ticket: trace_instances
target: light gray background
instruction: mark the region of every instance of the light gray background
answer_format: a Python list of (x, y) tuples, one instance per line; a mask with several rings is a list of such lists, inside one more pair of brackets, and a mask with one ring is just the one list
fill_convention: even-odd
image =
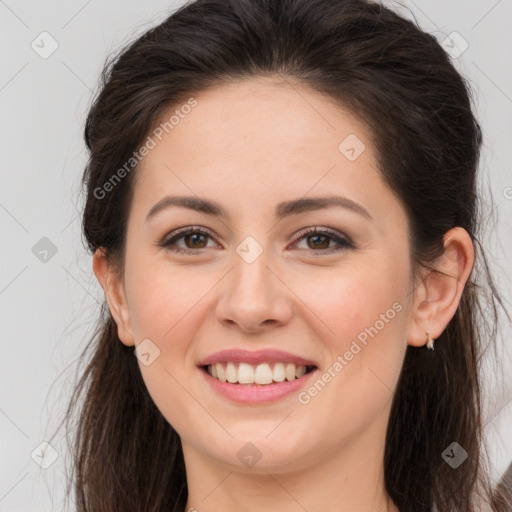
[[(31, 453), (52, 434), (75, 377), (72, 364), (89, 338), (103, 296), (91, 270), (91, 259), (82, 246), (80, 230), (80, 180), (86, 156), (82, 139), (83, 123), (106, 56), (167, 16), (168, 11), (183, 3), (166, 0), (101, 2), (97, 0), (45, 1), (0, 0), (1, 67), (0, 82), (1, 121), (1, 164), (0, 215), (2, 246), (0, 285), (2, 349), (1, 366), (0, 440), (1, 454), (0, 512), (61, 510), (65, 449), (61, 438), (50, 442), (58, 457), (46, 470), (34, 462)], [(498, 223), (487, 242), (501, 289), (510, 302), (512, 190), (511, 154), (512, 138), (512, 0), (478, 0), (466, 1), (419, 0), (405, 2), (423, 28), (442, 40), (455, 30), (469, 43), (467, 50), (454, 60), (459, 70), (472, 81), (477, 97), (477, 112), (486, 138), (481, 161), (485, 184), (490, 187), (497, 207)], [(512, 460), (512, 383), (508, 376), (502, 388), (496, 385), (493, 372), (489, 371), (485, 410), (487, 424), (485, 434), (490, 443), (495, 480)], [(30, 45), (45, 30), (58, 42), (58, 49), (45, 60)], [(48, 237), (58, 250), (44, 263), (31, 250), (42, 237)], [(510, 353), (501, 355), (508, 374), (512, 368)], [(510, 329), (503, 334), (510, 347)]]

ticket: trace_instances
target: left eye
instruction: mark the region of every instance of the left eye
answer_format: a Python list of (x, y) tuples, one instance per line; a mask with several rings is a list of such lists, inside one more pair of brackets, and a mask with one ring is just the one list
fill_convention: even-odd
[[(296, 244), (304, 239), (309, 247), (298, 249), (302, 250), (311, 250), (315, 252), (332, 252), (354, 247), (352, 243), (346, 238), (334, 231), (323, 229), (311, 228), (301, 232), (293, 243)], [(208, 248), (207, 243), (209, 239), (213, 239), (212, 235), (208, 232), (202, 229), (196, 228), (187, 228), (176, 233), (171, 237), (166, 239), (160, 243), (160, 246), (172, 251), (186, 253), (193, 253), (199, 250)], [(179, 246), (177, 242), (183, 240), (186, 246)], [(336, 243), (337, 247), (331, 247), (332, 241)]]
[[(354, 245), (346, 238), (334, 231), (327, 229), (319, 229), (315, 227), (299, 233), (295, 243), (302, 240), (306, 240), (307, 245), (306, 250), (311, 249), (315, 252), (320, 252), (315, 249), (317, 249), (328, 252), (338, 251), (349, 248), (354, 248)], [(338, 247), (330, 247), (331, 242), (335, 242)]]

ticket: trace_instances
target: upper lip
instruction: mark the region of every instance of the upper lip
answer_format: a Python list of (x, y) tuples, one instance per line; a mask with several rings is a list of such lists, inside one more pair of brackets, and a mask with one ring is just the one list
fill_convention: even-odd
[(252, 351), (240, 349), (228, 349), (213, 353), (198, 363), (198, 366), (206, 366), (221, 362), (242, 362), (250, 364), (271, 363), (281, 362), (286, 363), (292, 363), (296, 365), (313, 366), (318, 366), (315, 362), (285, 351), (277, 350), (264, 350)]

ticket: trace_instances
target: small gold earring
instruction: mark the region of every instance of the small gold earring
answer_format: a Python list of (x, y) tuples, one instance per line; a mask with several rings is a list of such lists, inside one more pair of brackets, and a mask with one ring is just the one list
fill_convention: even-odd
[(428, 349), (433, 350), (434, 350), (434, 342), (435, 340), (431, 338), (429, 333), (430, 332), (426, 331), (427, 337), (427, 341), (426, 345)]

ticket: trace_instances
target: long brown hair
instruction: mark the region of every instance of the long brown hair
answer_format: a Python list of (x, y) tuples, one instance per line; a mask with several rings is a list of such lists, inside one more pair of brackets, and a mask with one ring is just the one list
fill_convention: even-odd
[[(471, 107), (472, 91), (435, 38), (421, 30), (416, 23), (374, 2), (363, 0), (199, 0), (186, 4), (112, 58), (105, 66), (99, 91), (86, 120), (85, 139), (90, 156), (83, 176), (86, 198), (82, 228), (90, 252), (103, 247), (111, 264), (123, 269), (127, 217), (137, 171), (136, 165), (103, 196), (104, 185), (134, 155), (165, 110), (213, 86), (249, 77), (271, 75), (306, 84), (336, 101), (366, 123), (371, 132), (383, 177), (402, 202), (409, 216), (412, 254), (418, 266), (430, 267), (442, 249), (443, 234), (459, 225), (468, 231), (476, 247), (477, 262), (453, 319), (436, 342), (434, 353), (408, 345), (390, 416), (385, 447), (385, 482), (388, 493), (401, 511), (476, 512), (480, 495), (496, 512), (507, 510), (504, 498), (493, 494), (486, 472), (481, 405), (480, 365), (485, 349), (495, 344), (501, 300), (496, 290), (479, 239), (480, 201), (476, 184), (482, 133)], [(81, 355), (83, 366), (66, 415), (73, 460), (68, 489), (73, 488), (78, 512), (145, 511), (183, 511), (187, 500), (186, 474), (179, 436), (155, 406), (143, 382), (133, 349), (121, 343), (112, 317), (105, 302), (93, 338)], [(444, 461), (441, 454), (455, 440), (470, 456), (455, 470)]]

